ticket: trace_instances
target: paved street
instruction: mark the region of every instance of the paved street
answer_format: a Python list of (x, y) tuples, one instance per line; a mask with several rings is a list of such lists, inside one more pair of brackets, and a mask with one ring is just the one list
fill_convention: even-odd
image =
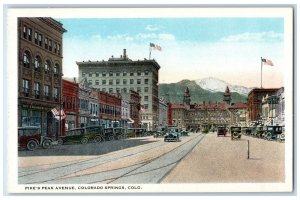
[[(19, 184), (37, 184), (41, 183), (54, 184), (89, 184), (96, 183), (100, 184), (151, 183), (194, 183), (217, 182), (283, 182), (285, 177), (284, 172), (284, 148), (285, 144), (274, 141), (268, 141), (243, 135), (241, 140), (232, 141), (230, 137), (217, 137), (215, 132), (207, 134), (193, 134), (187, 137), (182, 137), (182, 142), (164, 142), (162, 138), (158, 138), (148, 137), (106, 142), (100, 144), (92, 143), (84, 145), (65, 145), (56, 147), (50, 150), (50, 156), (19, 156)], [(54, 153), (57, 148), (58, 155), (74, 150), (76, 148), (81, 150), (75, 153), (70, 156), (55, 156)], [(247, 140), (250, 140), (250, 159), (247, 158)], [(106, 149), (104, 152), (98, 149)], [(108, 154), (109, 146), (111, 152)], [(86, 155), (91, 152), (95, 154)], [(130, 144), (136, 144), (130, 147)], [(114, 146), (119, 144), (118, 148)], [(41, 152), (46, 150), (40, 149)]]
[[(194, 134), (188, 137), (183, 137), (181, 142), (172, 142), (168, 143), (163, 141), (163, 138), (152, 138), (154, 137), (142, 138), (146, 141), (145, 144), (98, 156), (81, 156), (80, 160), (77, 155), (72, 157), (75, 159), (70, 159), (66, 161), (63, 156), (61, 160), (56, 158), (51, 162), (53, 156), (45, 157), (19, 157), (19, 184), (46, 183), (62, 183), (60, 184), (74, 183), (157, 183), (179, 162), (203, 139), (204, 135), (198, 134)], [(127, 143), (130, 141), (135, 141), (140, 139), (131, 139), (123, 141), (115, 141), (103, 143), (106, 145), (112, 146), (114, 142)], [(103, 144), (87, 144), (91, 146)], [(59, 151), (65, 146), (58, 147)], [(34, 163), (37, 165), (31, 165), (28, 163)], [(39, 165), (36, 163), (42, 163)]]

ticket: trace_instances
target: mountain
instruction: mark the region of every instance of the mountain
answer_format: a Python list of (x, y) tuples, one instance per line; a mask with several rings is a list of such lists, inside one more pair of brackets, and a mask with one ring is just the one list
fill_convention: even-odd
[[(188, 87), (190, 92), (191, 98), (192, 103), (202, 103), (203, 101), (208, 102), (223, 102), (223, 94), (225, 90), (221, 92), (213, 92), (209, 90), (204, 89), (197, 84), (196, 81), (187, 80), (183, 80), (177, 83), (163, 84), (159, 84), (159, 96), (164, 98), (173, 103), (182, 103), (183, 99), (183, 96), (185, 88)], [(231, 92), (232, 103), (239, 102), (245, 102), (248, 96), (242, 95), (236, 92)]]
[(236, 92), (243, 95), (247, 96), (251, 89), (243, 86), (233, 85), (226, 82), (217, 78), (209, 77), (207, 78), (196, 80), (195, 81), (200, 87), (206, 90), (213, 92), (224, 92), (226, 88), (226, 86), (228, 86), (231, 92)]

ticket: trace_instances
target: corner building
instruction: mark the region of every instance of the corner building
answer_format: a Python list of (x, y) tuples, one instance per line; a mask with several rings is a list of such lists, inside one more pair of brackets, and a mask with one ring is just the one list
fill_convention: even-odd
[(54, 117), (51, 111), (54, 108), (61, 109), (62, 79), (62, 60), (63, 56), (62, 47), (62, 37), (65, 30), (61, 23), (51, 18), (38, 18), (18, 18), (18, 127), (29, 126), (36, 126), (40, 127), (43, 135), (47, 135), (50, 137), (54, 137), (58, 135), (59, 129), (58, 130), (59, 122)]
[(124, 48), (123, 53), (119, 58), (112, 57), (105, 61), (88, 61), (76, 62), (79, 68), (79, 76), (80, 80), (86, 78), (89, 85), (104, 92), (115, 93), (121, 93), (121, 91), (129, 92), (131, 90), (138, 92), (141, 97), (141, 103), (145, 111), (141, 115), (142, 120), (140, 126), (149, 130), (151, 130), (158, 126), (159, 107), (158, 88), (158, 81), (160, 65), (154, 60), (146, 60), (148, 59), (134, 61), (128, 58), (126, 51)]

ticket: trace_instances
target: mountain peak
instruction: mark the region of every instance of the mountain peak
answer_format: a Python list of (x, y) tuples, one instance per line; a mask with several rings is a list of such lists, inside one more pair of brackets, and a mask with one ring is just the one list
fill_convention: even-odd
[(206, 90), (213, 92), (223, 92), (225, 91), (227, 86), (228, 86), (231, 92), (236, 92), (241, 94), (247, 96), (249, 92), (252, 89), (243, 86), (233, 85), (222, 80), (217, 78), (212, 77), (208, 77), (206, 78), (195, 80), (195, 81), (200, 87)]

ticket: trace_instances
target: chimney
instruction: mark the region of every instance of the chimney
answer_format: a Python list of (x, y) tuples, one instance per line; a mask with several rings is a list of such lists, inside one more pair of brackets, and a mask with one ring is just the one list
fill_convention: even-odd
[(74, 82), (75, 84), (76, 82), (76, 77), (73, 78)]
[(123, 57), (125, 60), (127, 56), (126, 53), (126, 49), (123, 49)]

